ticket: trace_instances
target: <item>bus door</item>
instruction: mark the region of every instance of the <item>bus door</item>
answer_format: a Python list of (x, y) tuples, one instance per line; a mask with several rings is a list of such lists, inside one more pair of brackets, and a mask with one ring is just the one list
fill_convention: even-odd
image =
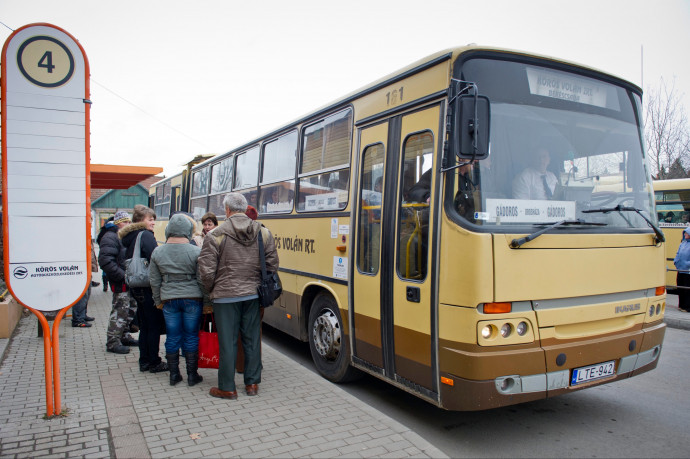
[[(358, 194), (361, 198), (357, 226), (357, 265), (353, 275), (353, 360), (428, 397), (436, 399), (436, 318), (434, 284), (436, 279), (435, 262), (431, 255), (434, 230), (433, 215), (437, 200), (436, 194), (437, 168), (436, 161), (441, 123), (440, 106), (434, 107), (393, 118), (388, 123), (361, 130), (360, 135)], [(380, 193), (375, 192), (379, 175), (383, 177)], [(380, 195), (381, 209), (374, 204)]]

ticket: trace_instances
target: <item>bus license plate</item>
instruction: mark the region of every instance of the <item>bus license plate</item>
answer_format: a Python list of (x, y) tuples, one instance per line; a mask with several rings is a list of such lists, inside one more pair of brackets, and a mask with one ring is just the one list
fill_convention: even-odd
[(575, 385), (594, 380), (614, 375), (614, 367), (615, 369), (614, 361), (610, 361), (594, 365), (575, 369), (574, 368), (572, 375), (571, 385)]

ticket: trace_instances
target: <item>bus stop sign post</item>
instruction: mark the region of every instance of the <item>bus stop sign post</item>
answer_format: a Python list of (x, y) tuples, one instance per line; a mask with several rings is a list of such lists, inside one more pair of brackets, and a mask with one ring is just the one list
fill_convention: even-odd
[[(79, 301), (90, 286), (91, 259), (90, 214), (90, 138), (89, 64), (84, 50), (69, 33), (51, 24), (39, 23), (25, 26), (13, 32), (3, 46), (1, 59), (2, 73), (0, 82), (2, 153), (2, 187), (4, 254), (4, 275), (9, 290), (17, 301), (37, 316), (43, 330), (47, 416), (61, 413), (59, 357), (59, 325), (67, 310)], [(53, 323), (52, 338), (48, 322), (42, 311), (59, 311)]]

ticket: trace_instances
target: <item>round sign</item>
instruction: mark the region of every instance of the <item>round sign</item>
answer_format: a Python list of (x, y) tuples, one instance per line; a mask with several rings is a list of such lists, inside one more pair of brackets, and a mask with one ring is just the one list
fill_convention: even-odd
[(23, 76), (36, 85), (51, 88), (58, 87), (68, 82), (74, 73), (75, 63), (71, 52), (64, 44), (55, 38), (47, 36), (34, 36), (23, 42), (17, 51), (17, 65)]

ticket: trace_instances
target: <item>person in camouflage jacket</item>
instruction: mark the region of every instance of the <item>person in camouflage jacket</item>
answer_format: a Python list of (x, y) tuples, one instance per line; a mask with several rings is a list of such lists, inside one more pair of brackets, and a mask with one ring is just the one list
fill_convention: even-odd
[(129, 346), (137, 346), (139, 342), (129, 334), (130, 328), (137, 306), (130, 294), (125, 283), (124, 260), (125, 250), (117, 235), (119, 229), (131, 224), (131, 218), (127, 212), (120, 211), (115, 214), (113, 222), (107, 222), (101, 229), (97, 239), (99, 246), (98, 264), (107, 276), (113, 293), (112, 302), (112, 309), (107, 332), (106, 351), (121, 354), (129, 354)]

